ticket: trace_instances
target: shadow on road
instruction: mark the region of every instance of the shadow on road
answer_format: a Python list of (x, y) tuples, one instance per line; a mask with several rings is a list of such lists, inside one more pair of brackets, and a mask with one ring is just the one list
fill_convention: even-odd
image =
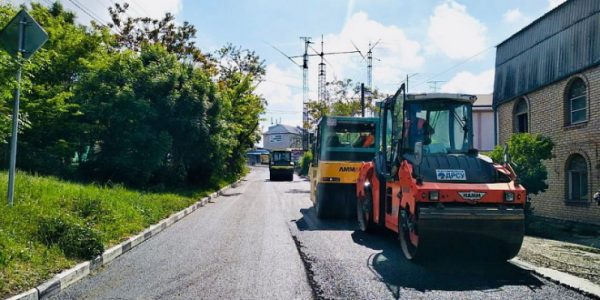
[(218, 194), (223, 197), (232, 197), (237, 196), (242, 194), (241, 192), (237, 192), (235, 193), (229, 193), (231, 194), (223, 193)]
[(355, 231), (352, 235), (354, 242), (381, 252), (371, 255), (366, 262), (370, 270), (384, 283), (396, 298), (402, 298), (402, 288), (414, 289), (420, 291), (442, 290), (447, 291), (469, 291), (476, 290), (485, 291), (499, 289), (504, 286), (521, 285), (527, 286), (533, 290), (538, 289), (544, 284), (528, 271), (521, 269), (507, 262), (491, 262), (483, 256), (462, 255), (458, 253), (449, 254), (442, 248), (437, 249), (437, 254), (428, 254), (428, 259), (418, 263), (409, 261), (404, 258), (397, 239), (394, 234), (382, 231), (370, 234), (359, 231)]
[(309, 194), (310, 192), (309, 190), (301, 189), (291, 189), (287, 191), (284, 193), (297, 194)]
[(302, 213), (302, 218), (294, 221), (299, 231), (308, 231), (331, 230), (343, 230), (352, 231), (357, 229), (358, 225), (355, 219), (321, 219), (317, 218), (316, 213), (313, 206), (309, 208), (304, 208), (299, 211)]

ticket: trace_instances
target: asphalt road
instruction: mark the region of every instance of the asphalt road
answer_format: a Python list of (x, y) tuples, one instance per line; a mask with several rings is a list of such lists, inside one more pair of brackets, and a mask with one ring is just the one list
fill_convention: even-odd
[(523, 299), (587, 299), (583, 295), (533, 275), (508, 263), (489, 263), (482, 259), (448, 258), (443, 256), (444, 250), (439, 248), (440, 258), (426, 263), (416, 264), (406, 261), (403, 257), (397, 241), (392, 234), (384, 231), (372, 234), (358, 232), (354, 221), (317, 220), (308, 195), (309, 182), (296, 177), (294, 182), (269, 182), (267, 168), (257, 166), (243, 183), (154, 237), (120, 257), (107, 266), (63, 291), (55, 299), (309, 299), (313, 298), (366, 299)]

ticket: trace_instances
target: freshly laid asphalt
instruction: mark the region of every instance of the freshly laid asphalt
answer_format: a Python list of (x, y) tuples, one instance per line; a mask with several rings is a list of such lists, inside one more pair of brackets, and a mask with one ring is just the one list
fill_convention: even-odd
[(307, 181), (296, 177), (294, 182), (272, 182), (268, 180), (268, 168), (255, 167), (242, 183), (149, 240), (139, 245), (100, 270), (69, 287), (53, 298), (58, 299), (328, 299), (531, 299), (586, 299), (586, 296), (534, 275), (509, 263), (491, 263), (483, 259), (446, 258), (442, 248), (438, 259), (417, 264), (404, 260), (397, 240), (391, 233), (383, 231), (367, 234), (359, 231), (354, 220), (317, 220), (309, 198), (309, 185)]

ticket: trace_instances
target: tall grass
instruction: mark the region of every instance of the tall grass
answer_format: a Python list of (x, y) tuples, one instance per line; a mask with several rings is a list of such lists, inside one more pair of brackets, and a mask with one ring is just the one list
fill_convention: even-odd
[(104, 248), (109, 247), (122, 241), (172, 213), (190, 205), (212, 191), (204, 190), (195, 190), (176, 193), (153, 193), (130, 190), (122, 186), (105, 186), (65, 182), (55, 178), (32, 175), (21, 173), (17, 174), (14, 206), (10, 207), (6, 204), (7, 172), (0, 172), (0, 235), (0, 299), (34, 287), (63, 269), (68, 268), (85, 259), (87, 255), (95, 255)]

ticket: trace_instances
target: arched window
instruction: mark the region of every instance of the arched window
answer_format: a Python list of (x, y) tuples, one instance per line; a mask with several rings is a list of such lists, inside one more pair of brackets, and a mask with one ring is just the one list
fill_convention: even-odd
[(566, 95), (566, 101), (565, 106), (567, 126), (568, 125), (581, 123), (587, 121), (587, 88), (585, 82), (581, 78), (577, 78), (572, 81), (568, 88)]
[(568, 201), (589, 201), (588, 192), (588, 168), (587, 163), (585, 159), (582, 155), (576, 154), (572, 154), (567, 161), (566, 170), (568, 193)]
[(514, 118), (513, 116), (514, 124), (514, 132), (518, 133), (522, 133), (529, 132), (528, 123), (528, 104), (525, 98), (520, 98), (516, 104), (514, 110)]

